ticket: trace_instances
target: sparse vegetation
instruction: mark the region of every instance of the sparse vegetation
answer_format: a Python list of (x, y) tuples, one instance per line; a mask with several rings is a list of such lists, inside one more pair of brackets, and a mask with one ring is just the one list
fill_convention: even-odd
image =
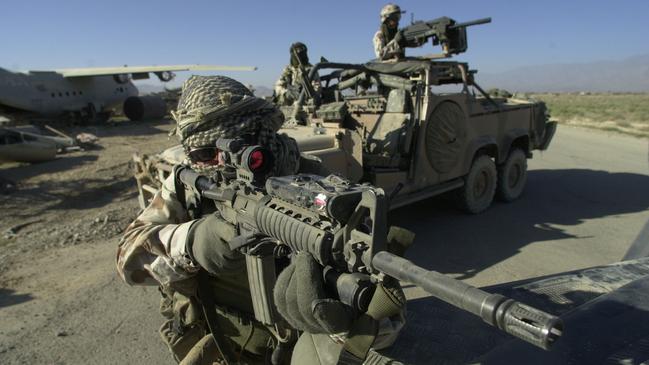
[(649, 138), (649, 93), (632, 93), (627, 94), (615, 93), (547, 93), (543, 94), (533, 94), (532, 97), (546, 102), (552, 118), (563, 124), (579, 126), (622, 133), (636, 136)]

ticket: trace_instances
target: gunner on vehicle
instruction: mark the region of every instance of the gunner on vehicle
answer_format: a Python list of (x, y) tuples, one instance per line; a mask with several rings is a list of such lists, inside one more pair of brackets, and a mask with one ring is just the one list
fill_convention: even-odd
[(311, 81), (308, 76), (313, 66), (309, 62), (307, 46), (301, 42), (295, 42), (290, 47), (290, 63), (283, 70), (279, 78), (276, 82), (274, 89), (274, 95), (275, 103), (280, 106), (288, 106), (292, 105), (297, 101), (302, 90), (305, 82), (309, 82), (316, 93), (320, 88), (320, 81), (317, 73)]
[(384, 60), (396, 58), (403, 58), (405, 55), (405, 50), (399, 45), (397, 33), (398, 34), (399, 21), (403, 12), (398, 5), (389, 3), (382, 8), (380, 13), (381, 21), (381, 25), (379, 29), (375, 34), (373, 38), (373, 42), (375, 54), (378, 60)]

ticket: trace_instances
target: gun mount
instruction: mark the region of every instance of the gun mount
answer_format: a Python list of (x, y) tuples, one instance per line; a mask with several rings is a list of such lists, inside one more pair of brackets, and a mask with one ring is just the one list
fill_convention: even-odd
[(489, 23), (491, 22), (491, 18), (485, 18), (459, 23), (452, 19), (447, 17), (442, 17), (428, 21), (415, 21), (410, 25), (400, 30), (400, 39), (399, 43), (401, 47), (407, 47), (412, 44), (421, 45), (425, 44), (431, 37), (433, 45), (441, 44), (443, 53), (442, 57), (448, 57), (449, 55), (458, 54), (465, 52), (468, 46), (467, 41), (466, 28), (470, 26)]

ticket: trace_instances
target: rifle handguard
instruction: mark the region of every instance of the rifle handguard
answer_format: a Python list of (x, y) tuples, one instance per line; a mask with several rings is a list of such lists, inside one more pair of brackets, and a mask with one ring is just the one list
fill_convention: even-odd
[(287, 245), (294, 251), (305, 251), (311, 253), (316, 260), (322, 265), (327, 265), (330, 261), (333, 239), (333, 234), (310, 225), (269, 207), (263, 206), (258, 209), (255, 219), (260, 232), (264, 234), (277, 239), (282, 243)]

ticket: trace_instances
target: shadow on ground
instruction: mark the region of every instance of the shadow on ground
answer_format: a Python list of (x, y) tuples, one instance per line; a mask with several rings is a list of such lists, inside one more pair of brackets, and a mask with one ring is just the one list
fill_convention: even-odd
[(460, 279), (473, 277), (477, 273), (514, 255), (523, 247), (531, 243), (570, 238), (587, 238), (576, 237), (556, 226), (574, 226), (582, 223), (586, 220), (647, 210), (649, 206), (649, 176), (630, 173), (611, 173), (604, 171), (580, 169), (560, 170), (534, 170), (529, 172), (527, 189), (520, 199), (510, 204), (496, 203), (487, 211), (477, 216), (461, 213), (447, 196), (434, 198), (391, 212), (390, 223), (410, 229), (417, 234), (416, 244), (408, 252), (407, 256), (419, 265), (445, 273), (461, 273)]
[(0, 170), (5, 178), (9, 179), (17, 183), (24, 180), (37, 176), (65, 171), (88, 164), (95, 162), (98, 158), (98, 156), (89, 154), (83, 154), (83, 152), (77, 152), (78, 155), (62, 155), (53, 160), (32, 164), (20, 164)]
[(166, 133), (175, 122), (169, 119), (159, 119), (161, 120), (137, 121), (130, 121), (110, 122), (105, 125), (90, 127), (90, 133), (96, 134), (99, 138), (124, 135), (133, 136), (142, 136), (157, 135), (161, 133)]
[(117, 199), (122, 201), (133, 198), (137, 195), (133, 178), (128, 175), (102, 179), (82, 179), (60, 182), (45, 182), (31, 188), (25, 188), (4, 198), (0, 197), (0, 204), (15, 207), (25, 203), (34, 207), (25, 211), (16, 210), (15, 216), (25, 219), (32, 217), (38, 217), (46, 211), (57, 210), (85, 210), (104, 206)]
[(15, 294), (15, 290), (0, 288), (0, 308), (22, 303), (32, 300), (34, 298), (29, 294)]

